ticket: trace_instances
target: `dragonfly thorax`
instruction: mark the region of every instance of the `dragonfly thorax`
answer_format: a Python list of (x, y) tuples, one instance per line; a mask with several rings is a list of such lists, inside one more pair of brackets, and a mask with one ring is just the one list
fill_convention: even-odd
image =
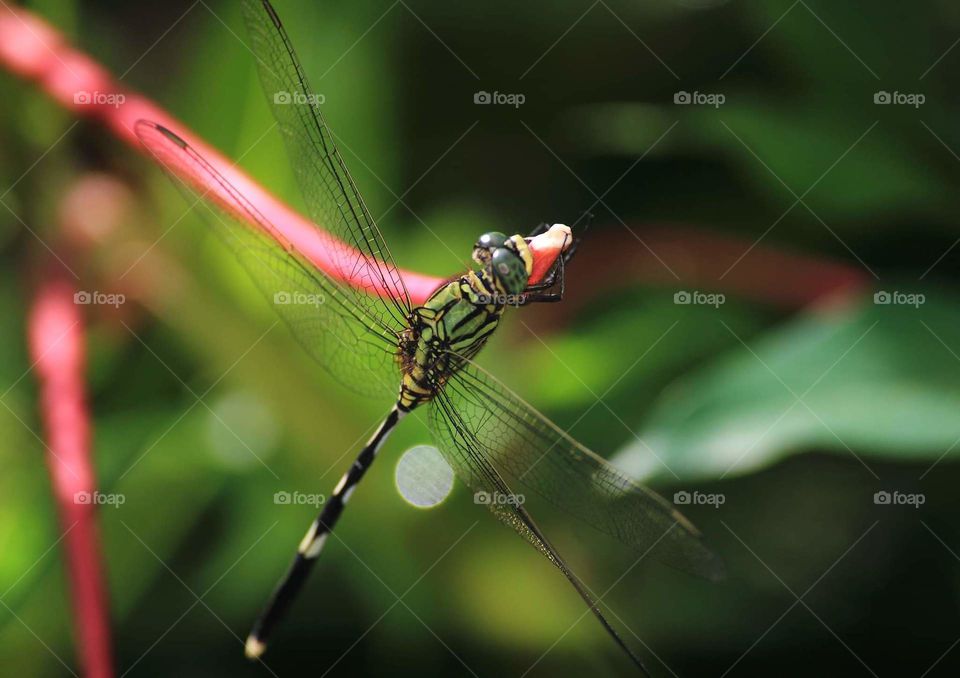
[(450, 377), (480, 350), (496, 327), (506, 306), (520, 304), (532, 270), (533, 256), (525, 239), (519, 235), (508, 237), (502, 233), (492, 232), (481, 235), (475, 244), (472, 257), (480, 270), (470, 271), (447, 283), (434, 292), (424, 305), (413, 310), (408, 318), (408, 326), (400, 335), (397, 352), (402, 378), (399, 401), (401, 408), (408, 410), (432, 399)]
[(468, 272), (438, 289), (424, 305), (413, 310), (408, 320), (408, 326), (400, 335), (397, 354), (402, 376), (399, 402), (402, 408), (411, 409), (432, 399), (450, 377), (480, 350), (497, 326), (506, 304), (497, 302), (503, 296), (489, 270)]

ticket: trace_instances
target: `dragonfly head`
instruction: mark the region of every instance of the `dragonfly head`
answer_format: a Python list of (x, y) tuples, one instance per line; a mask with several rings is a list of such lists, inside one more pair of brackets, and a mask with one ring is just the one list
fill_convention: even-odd
[(488, 270), (499, 290), (506, 295), (519, 295), (526, 289), (533, 264), (533, 257), (525, 239), (520, 234), (509, 237), (500, 232), (487, 232), (480, 236), (474, 247), (472, 258), (478, 264)]
[(478, 264), (482, 266), (487, 266), (490, 262), (493, 253), (496, 249), (504, 246), (508, 238), (504, 233), (494, 231), (482, 234), (475, 243), (472, 255), (472, 259)]

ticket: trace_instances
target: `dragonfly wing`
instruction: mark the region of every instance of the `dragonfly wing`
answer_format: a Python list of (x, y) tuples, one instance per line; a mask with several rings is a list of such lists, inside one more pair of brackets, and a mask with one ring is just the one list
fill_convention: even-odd
[(369, 315), (367, 306), (359, 301), (366, 294), (339, 283), (324, 274), (302, 256), (262, 214), (215, 168), (187, 143), (166, 128), (148, 121), (139, 121), (135, 128), (139, 139), (179, 187), (186, 189), (192, 203), (208, 216), (206, 220), (224, 243), (233, 251), (256, 285), (276, 310), (308, 353), (345, 385), (361, 394), (379, 396), (396, 390), (399, 376), (394, 357), (401, 325), (391, 318)]
[[(492, 463), (482, 441), (477, 438), (448, 394), (440, 392), (431, 404), (431, 424), (445, 457), (462, 481), (477, 492), (499, 493), (504, 496), (512, 494), (506, 480)], [(495, 515), (528, 541), (565, 576), (609, 635), (641, 670), (646, 675), (651, 675), (643, 663), (623, 640), (600, 609), (599, 602), (577, 575), (573, 572), (543, 533), (523, 506), (491, 502), (487, 505)]]
[[(431, 424), (445, 457), (464, 483), (476, 491), (507, 496), (512, 494), (506, 479), (491, 461), (489, 452), (465, 418), (470, 419), (470, 415), (459, 409), (459, 403), (448, 393), (441, 391), (431, 403)], [(488, 506), (499, 519), (509, 525), (528, 541), (565, 576), (609, 635), (645, 675), (650, 675), (643, 663), (624, 641), (599, 608), (599, 601), (567, 564), (546, 537), (523, 506), (490, 502)]]
[(375, 222), (369, 212), (340, 154), (320, 110), (320, 102), (309, 86), (306, 77), (280, 19), (266, 0), (244, 0), (243, 10), (263, 87), (284, 141), (311, 219), (339, 240), (333, 245), (341, 250), (333, 263), (342, 278), (354, 280), (372, 294), (356, 301), (372, 316), (393, 315), (397, 321), (405, 321), (411, 309), (410, 299), (393, 258)]
[[(494, 491), (486, 486), (485, 469), (491, 469), (519, 492), (539, 495), (560, 509), (642, 553), (648, 552), (661, 561), (683, 570), (712, 579), (722, 576), (722, 563), (704, 545), (696, 528), (663, 498), (635, 481), (582, 445), (475, 363), (470, 363), (450, 378), (443, 390), (444, 409), (456, 417), (453, 425), (438, 426), (441, 449), (464, 481), (476, 490)], [(513, 525), (524, 536), (528, 537), (520, 527)]]

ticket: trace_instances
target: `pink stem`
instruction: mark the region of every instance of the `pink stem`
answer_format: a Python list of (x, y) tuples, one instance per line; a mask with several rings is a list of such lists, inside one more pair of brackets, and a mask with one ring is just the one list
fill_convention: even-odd
[[(108, 71), (88, 56), (72, 48), (61, 33), (38, 17), (22, 9), (6, 6), (0, 13), (0, 64), (21, 77), (34, 81), (57, 102), (76, 115), (98, 120), (117, 136), (140, 152), (145, 151), (133, 129), (138, 120), (149, 120), (173, 131), (200, 153), (302, 253), (324, 272), (357, 287), (383, 295), (389, 293), (365, 267), (355, 267), (357, 252), (313, 224), (267, 191), (217, 151), (204, 142), (153, 102), (115, 82)], [(445, 279), (400, 269), (399, 273), (415, 305), (422, 304)], [(559, 252), (548, 249), (537, 252), (537, 265), (531, 282), (538, 282)], [(171, 163), (167, 168), (189, 183), (191, 176), (179, 174), (184, 168)], [(349, 265), (339, 265), (345, 258)]]
[(577, 307), (593, 303), (605, 291), (639, 283), (664, 287), (674, 292), (682, 290), (691, 291), (718, 292), (785, 310), (795, 310), (812, 305), (840, 303), (856, 298), (871, 286), (871, 279), (866, 271), (838, 260), (787, 251), (746, 239), (713, 233), (704, 229), (680, 224), (647, 224), (632, 228), (633, 233), (614, 228), (605, 238), (603, 248), (582, 246), (577, 254), (576, 270), (589, 273), (590, 285), (567, 285), (564, 305), (571, 314)]
[(40, 385), (40, 405), (47, 443), (47, 462), (63, 531), (72, 600), (74, 629), (83, 674), (89, 678), (110, 678), (113, 674), (108, 605), (101, 570), (99, 540), (93, 501), (89, 501), (96, 489), (91, 457), (90, 419), (86, 401), (84, 331), (79, 307), (74, 303), (74, 287), (56, 272), (62, 269), (50, 267), (50, 274), (42, 281), (34, 299), (28, 323), (29, 349)]
[[(117, 136), (142, 153), (147, 151), (133, 131), (136, 121), (146, 119), (173, 130), (218, 169), (288, 240), (320, 269), (359, 288), (382, 294), (388, 292), (365, 267), (355, 268), (357, 252), (325, 232), (283, 203), (151, 101), (115, 82), (107, 70), (87, 56), (71, 47), (62, 34), (38, 17), (22, 9), (5, 6), (0, 11), (0, 65), (37, 85), (75, 115), (98, 120)], [(684, 284), (695, 284), (785, 306), (797, 306), (821, 298), (835, 288), (853, 292), (867, 282), (860, 273), (845, 266), (777, 252), (771, 248), (759, 247), (724, 274), (749, 245), (728, 238), (666, 227), (640, 233), (659, 257), (670, 264)], [(637, 243), (626, 239), (622, 248), (606, 243), (597, 269), (580, 261), (578, 267), (594, 271), (611, 285), (640, 281), (678, 284), (677, 278), (652, 256), (639, 259), (628, 253), (637, 251)], [(421, 304), (445, 279), (403, 270), (399, 271), (414, 304)], [(560, 251), (535, 242), (535, 270), (530, 282), (539, 282)], [(196, 184), (195, 177), (174, 162), (167, 167), (186, 182)], [(236, 214), (236, 203), (227, 196), (217, 194), (209, 196)], [(348, 257), (350, 266), (338, 266), (341, 257)]]

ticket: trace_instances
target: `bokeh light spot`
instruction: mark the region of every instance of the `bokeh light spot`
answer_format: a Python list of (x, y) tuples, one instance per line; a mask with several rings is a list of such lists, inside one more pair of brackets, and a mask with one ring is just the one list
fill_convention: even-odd
[(425, 445), (419, 445), (411, 448), (402, 455), (396, 466), (395, 481), (399, 493), (407, 502), (419, 508), (432, 508), (443, 502), (453, 489), (453, 471), (436, 447)]

